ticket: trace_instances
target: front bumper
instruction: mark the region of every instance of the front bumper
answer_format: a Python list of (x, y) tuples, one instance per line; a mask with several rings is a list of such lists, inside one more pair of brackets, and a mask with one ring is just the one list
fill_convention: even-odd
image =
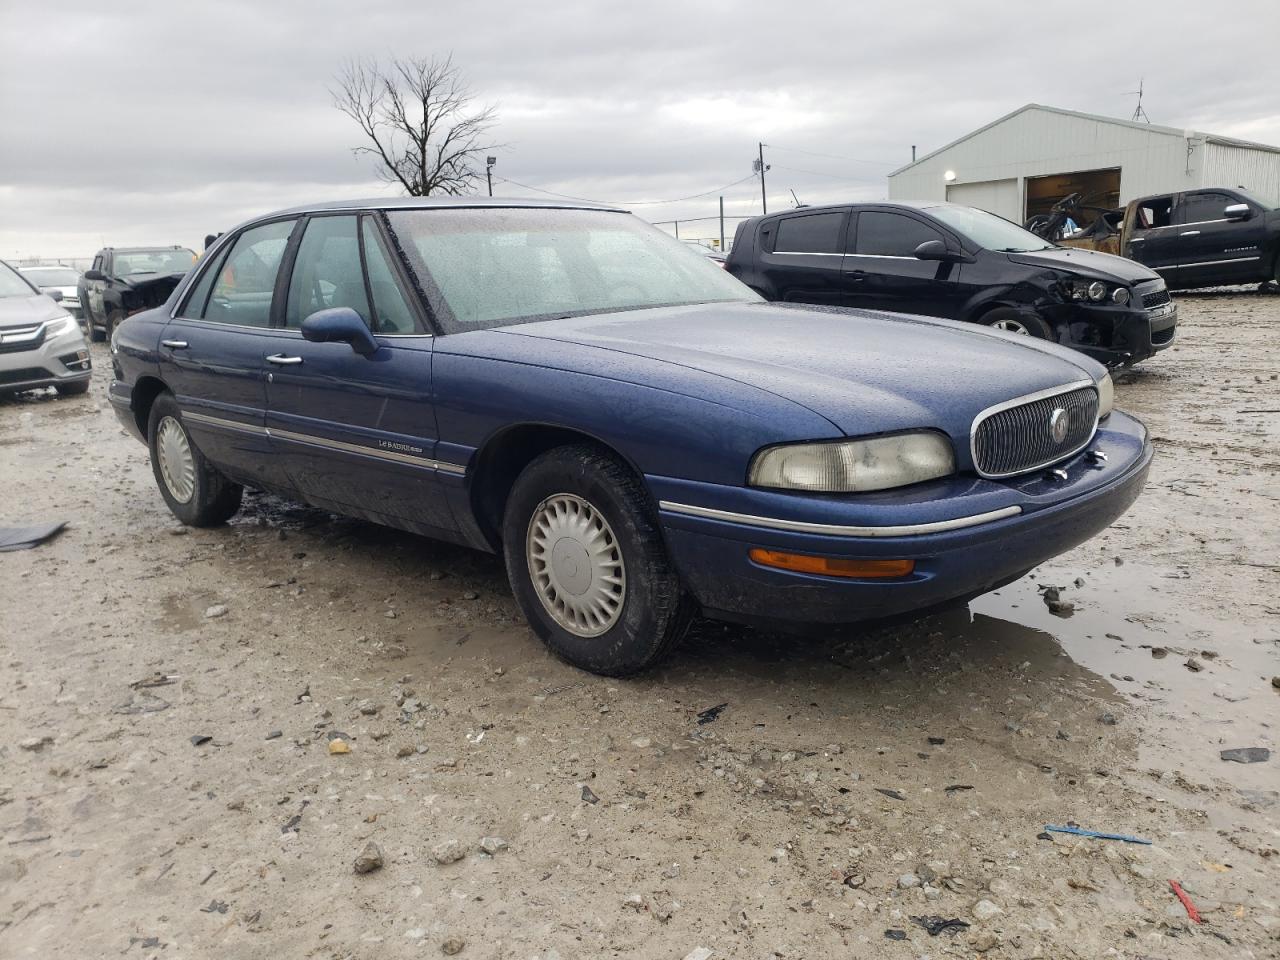
[(87, 344), (79, 327), (73, 325), (69, 330), (50, 338), (41, 338), (33, 347), (18, 349), (0, 349), (0, 392), (15, 392), (86, 380), (91, 377), (91, 362)]
[[(660, 502), (660, 515), (667, 544), (684, 581), (709, 616), (757, 623), (838, 624), (892, 617), (970, 598), (998, 587), (1100, 532), (1127, 510), (1143, 488), (1153, 452), (1144, 427), (1122, 413), (1112, 413), (1088, 448), (1106, 454), (1104, 463), (1084, 453), (1056, 466), (1068, 473), (1065, 481), (1050, 478), (1042, 471), (1004, 482), (960, 477), (919, 488), (940, 487), (947, 495), (936, 499), (898, 490), (899, 497), (839, 498), (772, 494), (647, 477)], [(910, 576), (892, 580), (857, 580), (793, 572), (757, 565), (747, 555), (752, 547), (847, 559), (912, 559), (916, 567)], [(688, 506), (708, 508), (739, 519), (687, 512)], [(737, 490), (744, 502), (734, 511), (727, 493)], [(781, 521), (785, 527), (762, 525), (759, 521)]]
[(1178, 312), (1176, 303), (1171, 301), (1153, 309), (1129, 308), (1080, 302), (1064, 304), (1050, 311), (1050, 319), (1060, 332), (1061, 342), (1107, 365), (1132, 364), (1148, 358), (1172, 345), (1175, 338)]

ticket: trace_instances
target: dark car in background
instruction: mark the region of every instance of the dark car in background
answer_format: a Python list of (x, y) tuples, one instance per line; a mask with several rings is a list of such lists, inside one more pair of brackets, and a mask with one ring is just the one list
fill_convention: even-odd
[(1163, 279), (1146, 267), (1117, 256), (1057, 246), (1004, 219), (974, 208), (946, 203), (888, 202), (803, 208), (744, 221), (739, 227), (725, 268), (769, 300), (870, 309), (967, 321), (1067, 345), (1109, 365), (1135, 363), (1169, 346), (1174, 339), (1177, 313)]
[(85, 321), (86, 330), (94, 341), (107, 339), (118, 324), (132, 313), (158, 306), (164, 302), (196, 261), (195, 252), (177, 245), (165, 247), (105, 247), (96, 254), (91, 267), (80, 279), (78, 297)]
[(559, 655), (588, 670), (621, 675), (643, 669), (678, 642), (694, 612), (751, 622), (844, 623), (955, 602), (1010, 581), (1106, 527), (1140, 494), (1153, 452), (1144, 427), (1113, 407), (1112, 379), (1103, 367), (1074, 350), (943, 320), (829, 312), (769, 304), (700, 254), (621, 210), (547, 203), (425, 197), (309, 206), (253, 220), (218, 240), (166, 305), (127, 319), (113, 337), (110, 400), (124, 427), (148, 445), (159, 494), (181, 522), (200, 526), (223, 522), (238, 509), (243, 487), (273, 490), (326, 509), (499, 553), (531, 628)]

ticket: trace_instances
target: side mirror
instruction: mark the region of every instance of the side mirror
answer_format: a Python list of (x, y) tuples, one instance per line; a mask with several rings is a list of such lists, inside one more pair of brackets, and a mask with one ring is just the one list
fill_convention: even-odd
[(1252, 214), (1252, 209), (1247, 203), (1234, 203), (1225, 207), (1224, 212), (1224, 216), (1229, 220), (1247, 220), (1251, 218)]
[(57, 303), (63, 300), (62, 290), (55, 288), (50, 288), (46, 289), (42, 289), (41, 292)]
[(83, 275), (83, 279), (94, 281), (105, 281), (108, 279), (102, 271), (94, 269), (89, 269)]
[(359, 314), (349, 307), (336, 307), (317, 311), (305, 318), (301, 326), (302, 337), (311, 342), (341, 342), (349, 344), (355, 352), (364, 356), (369, 356), (377, 352), (379, 345)]
[(921, 260), (947, 262), (955, 262), (962, 259), (962, 255), (948, 249), (942, 240), (928, 240), (915, 247), (914, 256)]

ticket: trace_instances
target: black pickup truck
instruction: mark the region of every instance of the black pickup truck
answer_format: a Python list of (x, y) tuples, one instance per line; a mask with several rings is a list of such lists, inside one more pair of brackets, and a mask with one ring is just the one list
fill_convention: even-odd
[(1131, 201), (1122, 211), (1097, 219), (1092, 227), (1077, 234), (1054, 239), (1060, 244), (1118, 254), (1143, 264), (1161, 275), (1172, 290), (1251, 283), (1280, 284), (1280, 211), (1240, 188), (1214, 188), (1150, 196)]
[(195, 252), (182, 246), (154, 247), (104, 248), (97, 253), (90, 269), (83, 274), (78, 285), (79, 300), (84, 316), (85, 325), (92, 339), (98, 341), (109, 338), (116, 325), (132, 313), (162, 305), (196, 260)]

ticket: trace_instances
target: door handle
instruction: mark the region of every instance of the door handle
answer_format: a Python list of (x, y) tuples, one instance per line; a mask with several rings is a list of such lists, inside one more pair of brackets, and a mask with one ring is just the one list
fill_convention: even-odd
[(867, 275), (865, 271), (860, 269), (845, 272), (844, 276), (852, 282), (861, 282), (865, 280)]
[(188, 342), (183, 340), (162, 340), (160, 345), (173, 350), (180, 350), (188, 348)]
[(1181, 237), (1187, 237), (1196, 236), (1200, 235), (1200, 231), (1196, 230), (1192, 231), (1185, 231), (1180, 234)]
[(1136, 237), (1129, 240), (1130, 244), (1135, 244), (1145, 242), (1147, 238), (1141, 237)]
[(281, 354), (267, 356), (266, 359), (269, 362), (278, 365), (297, 365), (303, 363), (303, 358), (299, 356), (288, 356)]

